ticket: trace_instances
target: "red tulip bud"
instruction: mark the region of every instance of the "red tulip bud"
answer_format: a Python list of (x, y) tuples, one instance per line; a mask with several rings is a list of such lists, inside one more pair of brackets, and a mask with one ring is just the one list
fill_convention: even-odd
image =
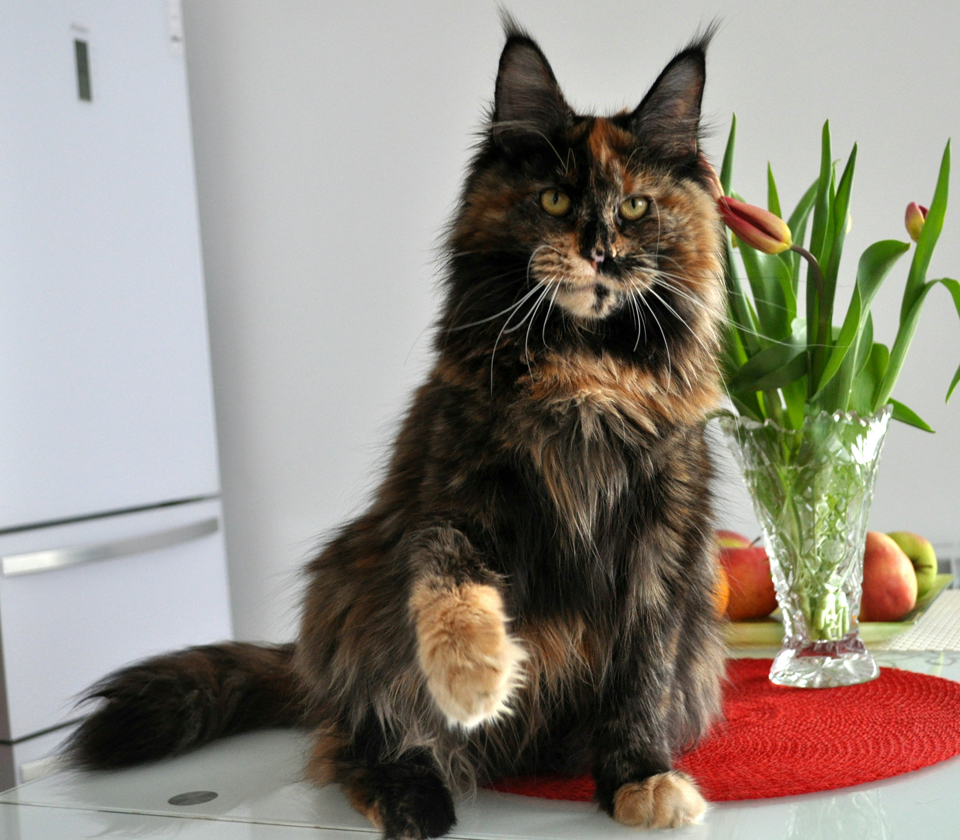
[(758, 250), (768, 254), (778, 254), (790, 248), (792, 244), (792, 236), (789, 228), (783, 220), (766, 210), (728, 197), (721, 197), (718, 201), (718, 210), (723, 221), (740, 240)]
[(918, 242), (929, 210), (926, 207), (919, 205), (915, 202), (911, 202), (906, 208), (905, 221), (906, 228), (911, 238), (914, 242)]

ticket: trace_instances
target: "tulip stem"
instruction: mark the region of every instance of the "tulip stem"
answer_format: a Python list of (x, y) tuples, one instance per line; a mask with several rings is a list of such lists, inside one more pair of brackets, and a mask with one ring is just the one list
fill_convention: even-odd
[(819, 377), (822, 371), (822, 360), (825, 358), (830, 329), (827, 313), (822, 305), (824, 290), (824, 280), (821, 268), (818, 261), (811, 252), (799, 245), (793, 243), (789, 249), (796, 252), (806, 260), (809, 266), (809, 275), (813, 280), (816, 288), (817, 310), (817, 323), (813, 342), (808, 344), (812, 351), (809, 358), (808, 377), (808, 394), (811, 398), (818, 390)]

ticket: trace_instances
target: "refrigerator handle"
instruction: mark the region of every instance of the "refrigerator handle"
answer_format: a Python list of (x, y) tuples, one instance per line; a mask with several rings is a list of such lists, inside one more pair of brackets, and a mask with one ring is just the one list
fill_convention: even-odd
[(107, 542), (11, 555), (0, 558), (0, 565), (4, 577), (47, 571), (107, 559), (132, 555), (165, 548), (191, 541), (219, 531), (219, 517), (209, 517), (190, 524), (128, 538)]

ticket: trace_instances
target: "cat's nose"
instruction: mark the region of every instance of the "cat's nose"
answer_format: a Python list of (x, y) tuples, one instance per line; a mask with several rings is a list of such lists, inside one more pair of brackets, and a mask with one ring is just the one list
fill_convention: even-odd
[(605, 256), (605, 250), (598, 246), (592, 249), (590, 253), (591, 261), (594, 268), (596, 268), (603, 263)]

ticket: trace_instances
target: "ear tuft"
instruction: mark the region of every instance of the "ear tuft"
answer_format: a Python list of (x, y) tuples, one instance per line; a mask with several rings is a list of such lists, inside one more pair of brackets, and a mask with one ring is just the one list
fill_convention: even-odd
[(563, 96), (549, 63), (537, 44), (507, 15), (503, 15), (507, 41), (500, 58), (492, 122), (493, 137), (499, 143), (506, 144), (516, 140), (522, 141), (553, 133), (569, 124), (572, 113)]
[(697, 154), (700, 128), (701, 104), (705, 82), (706, 49), (716, 27), (712, 26), (671, 60), (630, 118), (630, 130), (664, 157), (678, 159), (686, 159)]

